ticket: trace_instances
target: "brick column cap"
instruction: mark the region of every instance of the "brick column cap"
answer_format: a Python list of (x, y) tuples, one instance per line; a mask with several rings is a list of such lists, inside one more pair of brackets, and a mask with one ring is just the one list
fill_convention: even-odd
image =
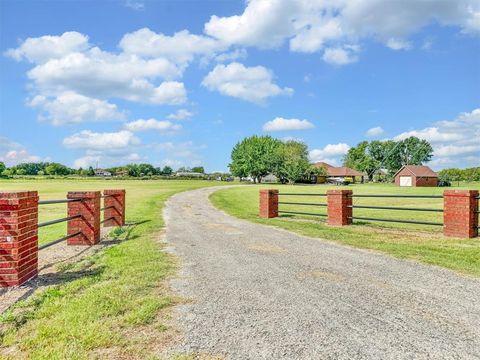
[(104, 194), (111, 195), (120, 193), (124, 193), (127, 191), (124, 189), (106, 189), (105, 191), (104, 189)]
[(36, 197), (38, 196), (38, 192), (36, 191), (17, 191), (15, 192), (0, 192), (0, 198), (14, 199), (19, 198)]
[(265, 193), (278, 194), (279, 192), (279, 190), (277, 189), (260, 189), (260, 193)]
[(443, 196), (463, 197), (470, 197), (475, 196), (475, 197), (479, 195), (479, 191), (477, 190), (463, 190), (458, 189), (454, 190), (444, 190)]
[(69, 192), (67, 193), (67, 197), (68, 199), (89, 198), (94, 198), (102, 196), (100, 191), (84, 191), (86, 192), (77, 191), (75, 192)]
[(332, 190), (327, 190), (327, 195), (352, 195), (353, 193), (353, 191), (352, 190), (342, 189), (330, 189)]

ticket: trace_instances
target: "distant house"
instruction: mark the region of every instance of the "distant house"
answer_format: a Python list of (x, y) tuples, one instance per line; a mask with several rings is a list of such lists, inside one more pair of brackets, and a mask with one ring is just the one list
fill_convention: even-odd
[(275, 183), (279, 182), (279, 178), (273, 174), (268, 174), (262, 178), (262, 182), (266, 182)]
[(101, 169), (97, 168), (96, 170), (95, 168), (95, 176), (104, 177), (108, 177), (112, 176), (111, 172), (104, 170), (106, 169)]
[(204, 175), (203, 173), (193, 172), (176, 172), (175, 176), (180, 177), (191, 177), (189, 178), (196, 177), (200, 178), (204, 177)]
[(358, 178), (363, 183), (366, 174), (350, 168), (348, 167), (336, 167), (324, 162), (318, 162), (313, 165), (316, 167), (322, 167), (326, 170), (327, 176), (317, 176), (317, 183), (324, 183), (329, 178), (351, 178), (351, 182), (355, 182)]
[(128, 170), (121, 169), (123, 170), (118, 170), (115, 172), (115, 176), (120, 177), (124, 177), (128, 176)]
[(431, 169), (427, 166), (417, 165), (405, 165), (394, 175), (395, 181), (395, 185), (403, 187), (434, 187), (438, 185), (438, 174)]

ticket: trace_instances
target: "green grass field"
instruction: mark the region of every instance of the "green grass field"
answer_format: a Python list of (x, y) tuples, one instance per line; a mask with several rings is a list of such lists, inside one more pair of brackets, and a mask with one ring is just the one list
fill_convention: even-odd
[[(114, 358), (151, 358), (168, 341), (172, 331), (165, 325), (169, 307), (179, 301), (166, 290), (165, 281), (175, 270), (175, 259), (161, 251), (163, 245), (157, 241), (164, 224), (161, 212), (165, 202), (170, 196), (180, 191), (221, 184), (217, 182), (195, 181), (82, 180), (0, 180), (0, 191), (27, 190), (37, 190), (41, 199), (63, 199), (68, 191), (93, 190), (124, 188), (127, 192), (127, 223), (140, 222), (128, 232), (116, 231), (120, 238), (125, 240), (76, 264), (62, 267), (60, 283), (21, 302), (0, 317), (0, 358), (65, 359)], [(40, 208), (40, 221), (65, 217), (66, 205), (47, 205)], [(48, 242), (65, 234), (65, 225), (44, 228), (40, 233), (40, 243)]]
[[(480, 238), (470, 239), (459, 239), (445, 238), (442, 234), (442, 226), (435, 226), (363, 221), (355, 221), (353, 225), (341, 228), (327, 226), (325, 217), (280, 214), (279, 218), (269, 219), (261, 219), (258, 215), (258, 193), (260, 188), (274, 188), (286, 193), (325, 193), (328, 189), (337, 187), (325, 185), (310, 186), (300, 185), (262, 185), (218, 190), (211, 197), (212, 202), (219, 208), (234, 216), (258, 223), (272, 225), (313, 237), (336, 241), (352, 246), (385, 252), (398, 257), (415, 260), (448, 268), (466, 274), (480, 276)], [(388, 210), (354, 209), (354, 216), (433, 222), (443, 222), (443, 213), (429, 212)], [(442, 195), (444, 188), (400, 188), (390, 184), (358, 184), (344, 187), (353, 190), (354, 194), (399, 194), (422, 195)], [(443, 208), (443, 199), (353, 198), (353, 205), (365, 205), (430, 208), (439, 209)], [(298, 196), (280, 196), (280, 202), (326, 203), (326, 197)], [(288, 211), (296, 211), (326, 214), (326, 207), (287, 205), (281, 204), (278, 209)], [(470, 183), (457, 188), (480, 189), (480, 184)]]

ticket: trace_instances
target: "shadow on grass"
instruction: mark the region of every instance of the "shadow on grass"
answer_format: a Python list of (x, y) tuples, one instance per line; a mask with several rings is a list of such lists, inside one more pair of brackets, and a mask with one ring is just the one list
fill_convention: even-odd
[[(20, 288), (26, 290), (22, 295), (15, 299), (9, 308), (19, 301), (28, 299), (37, 289), (63, 284), (82, 278), (91, 277), (101, 275), (104, 271), (104, 266), (99, 267), (94, 269), (90, 269), (94, 262), (82, 264), (82, 255), (93, 248), (86, 246), (84, 248), (72, 255), (66, 258), (53, 260), (38, 268), (39, 273), (44, 270), (56, 266), (60, 268), (57, 271), (45, 274), (41, 274), (20, 286)], [(151, 221), (150, 219), (126, 224), (124, 227), (117, 227), (111, 230), (107, 238), (102, 240), (96, 247), (92, 256), (102, 250), (126, 241), (137, 239), (139, 235), (131, 234), (137, 226)], [(0, 291), (0, 297), (8, 293), (9, 288), (2, 288)], [(47, 248), (41, 251), (55, 251), (55, 247)], [(72, 269), (80, 265), (83, 269), (75, 270)], [(75, 261), (76, 257), (79, 260)]]

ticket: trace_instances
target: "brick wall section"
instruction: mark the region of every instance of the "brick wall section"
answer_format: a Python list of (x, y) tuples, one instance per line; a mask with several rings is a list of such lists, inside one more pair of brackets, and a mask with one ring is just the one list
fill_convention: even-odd
[(99, 243), (100, 239), (100, 204), (101, 194), (98, 190), (93, 192), (70, 192), (66, 195), (68, 199), (81, 199), (81, 201), (68, 203), (68, 216), (82, 215), (80, 216), (82, 217), (68, 221), (67, 234), (70, 235), (80, 232), (82, 233), (67, 240), (68, 245), (93, 245)]
[(430, 177), (414, 177), (412, 184), (415, 186), (420, 187), (434, 187), (438, 186), (438, 178)]
[(347, 225), (351, 224), (352, 220), (352, 207), (348, 207), (352, 205), (352, 190), (327, 190), (328, 215), (328, 219), (327, 221), (329, 225), (333, 225), (340, 226)]
[(279, 191), (275, 189), (262, 189), (259, 193), (259, 214), (261, 218), (271, 218), (278, 217), (278, 197)]
[(478, 212), (478, 201), (476, 198), (479, 194), (479, 190), (444, 190), (444, 236), (454, 237), (469, 238), (478, 236)]
[(38, 272), (38, 195), (36, 191), (27, 191), (23, 192), (0, 193), (0, 287), (16, 286), (21, 285), (30, 279), (36, 276)]
[(121, 189), (111, 189), (107, 190), (104, 190), (104, 219), (112, 218), (112, 219), (104, 221), (104, 227), (117, 226), (121, 226), (125, 225), (125, 190)]

